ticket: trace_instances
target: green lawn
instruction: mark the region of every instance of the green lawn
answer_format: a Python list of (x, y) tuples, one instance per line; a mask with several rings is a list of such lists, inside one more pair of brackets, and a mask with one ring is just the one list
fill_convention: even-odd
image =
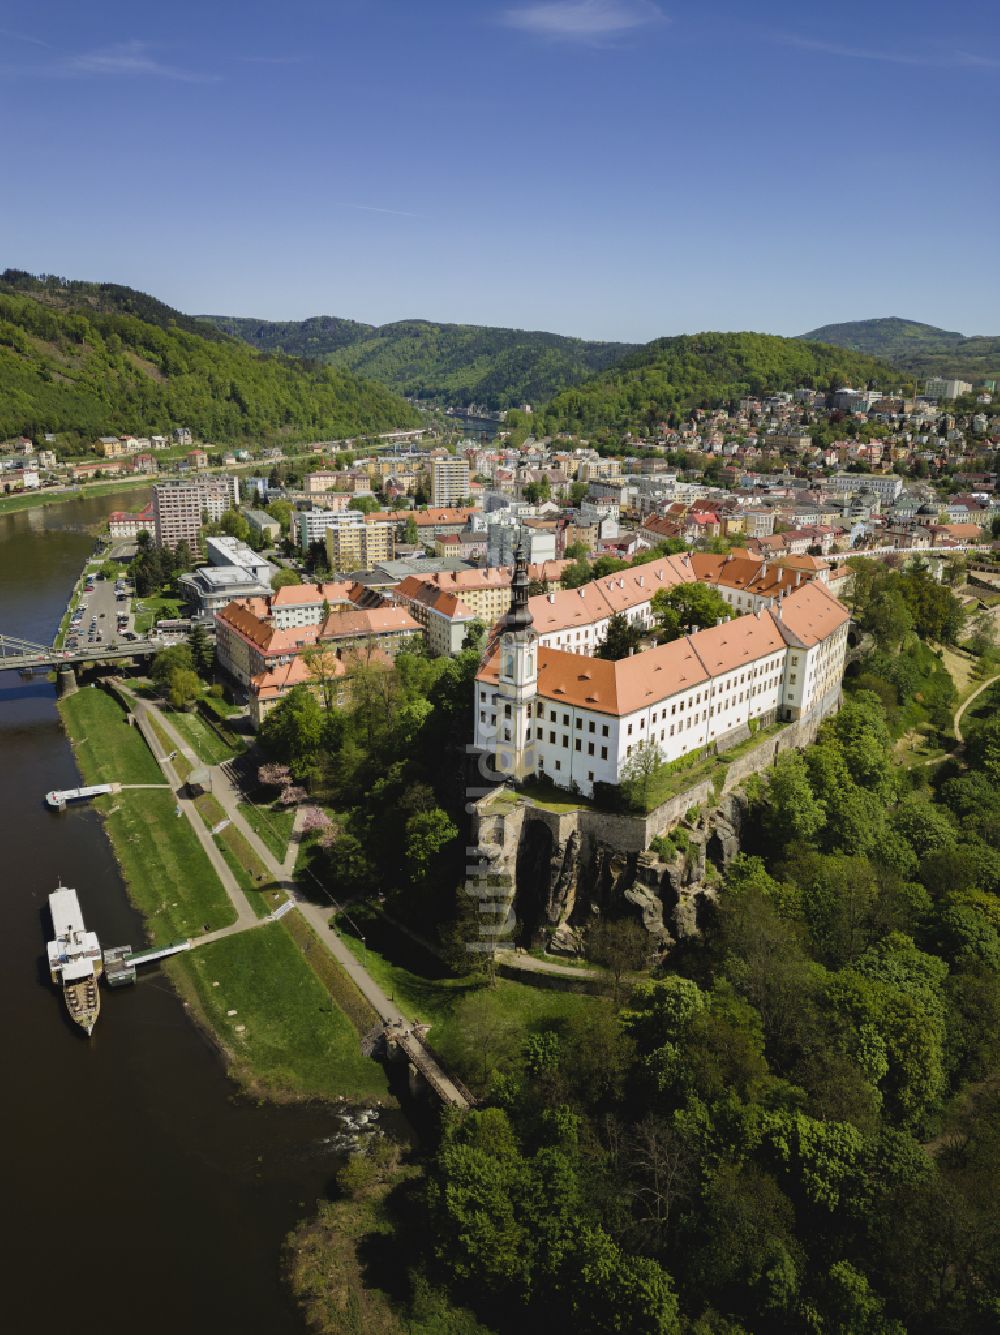
[[(412, 961), (429, 958), (424, 951), (408, 942), (397, 930), (373, 918), (358, 923), (367, 937), (367, 947), (354, 935), (348, 923), (342, 919), (337, 923), (344, 941), (406, 1016), (430, 1023), (429, 1041), (447, 1066), (454, 1068), (464, 1079), (472, 1081), (475, 1073), (469, 1070), (459, 1040), (459, 1018), (455, 1013), (455, 1005), (471, 992), (486, 985), (481, 978), (441, 976), (444, 968), (433, 967), (422, 973), (418, 967), (407, 967), (388, 955), (397, 949)], [(515, 1021), (525, 1039), (531, 1033), (560, 1026), (573, 1016), (585, 1015), (601, 1003), (591, 995), (523, 983), (499, 978), (494, 987), (505, 1013)]]
[(167, 790), (129, 791), (99, 801), (111, 812), (105, 823), (129, 888), (130, 897), (144, 915), (152, 942), (159, 943), (194, 936), (229, 925), (235, 918), (235, 911), (187, 818), (177, 816), (175, 796)]
[(123, 709), (112, 696), (98, 687), (86, 687), (60, 702), (59, 707), (64, 723), (73, 743), (78, 766), (87, 783), (161, 783), (165, 780), (140, 732), (126, 723)]
[(240, 802), (239, 810), (253, 830), (279, 861), (283, 861), (291, 839), (294, 820), (294, 810), (276, 808), (269, 806), (261, 806), (248, 802)]
[(203, 764), (215, 765), (233, 758), (235, 751), (224, 743), (196, 712), (172, 711), (168, 715), (168, 722), (177, 731)]
[(141, 635), (149, 631), (158, 620), (176, 618), (182, 615), (183, 603), (178, 598), (163, 595), (140, 599), (136, 599), (133, 604), (134, 616), (134, 630)]
[(335, 1004), (282, 923), (277, 923), (215, 942), (171, 962), (171, 969), (189, 982), (212, 1028), (220, 1035), (231, 1056), (232, 1073), (252, 1090), (276, 1097), (309, 1097), (388, 1098), (388, 1081), (381, 1065), (361, 1055), (358, 1031)]
[[(243, 835), (234, 825), (230, 824), (213, 837), (222, 855), (247, 897), (258, 918), (266, 917), (287, 898), (286, 893), (276, 885), (266, 866)], [(204, 794), (197, 798), (195, 804), (209, 830), (213, 830), (225, 817), (225, 811), (211, 794)]]

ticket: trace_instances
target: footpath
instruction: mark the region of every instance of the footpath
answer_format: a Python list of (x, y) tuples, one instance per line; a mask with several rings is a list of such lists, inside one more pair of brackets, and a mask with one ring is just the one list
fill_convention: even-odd
[[(354, 955), (331, 924), (331, 916), (340, 906), (328, 895), (329, 905), (317, 904), (304, 895), (294, 875), (302, 833), (301, 818), (298, 814), (284, 859), (279, 862), (241, 812), (240, 803), (244, 798), (224, 765), (209, 766), (212, 782), (212, 795), (266, 869), (276, 886), (284, 891), (324, 945), (379, 1016), (391, 1044), (396, 1042), (439, 1094), (452, 1107), (467, 1108), (470, 1102), (466, 1092), (449, 1076), (426, 1047), (417, 1030)], [(191, 800), (178, 796), (178, 804), (189, 819), (237, 913), (236, 922), (199, 940), (198, 944), (242, 932), (275, 919), (258, 919)], [(139, 697), (119, 682), (121, 693), (127, 698), (145, 739), (172, 787), (178, 792), (181, 784), (150, 720), (193, 766), (204, 766), (159, 707)]]

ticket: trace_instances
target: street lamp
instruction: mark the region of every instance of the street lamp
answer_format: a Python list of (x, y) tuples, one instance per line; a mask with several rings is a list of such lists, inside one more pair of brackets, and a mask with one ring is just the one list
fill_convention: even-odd
[(362, 934), (360, 938), (363, 946), (364, 956), (364, 965), (367, 969), (367, 952), (366, 937)]

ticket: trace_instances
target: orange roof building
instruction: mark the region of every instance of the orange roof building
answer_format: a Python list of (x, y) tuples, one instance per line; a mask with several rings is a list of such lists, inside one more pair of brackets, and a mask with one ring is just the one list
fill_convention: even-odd
[[(591, 794), (596, 783), (620, 784), (636, 766), (642, 748), (652, 746), (666, 763), (697, 750), (729, 744), (750, 735), (750, 725), (824, 715), (837, 709), (846, 653), (849, 612), (819, 579), (786, 590), (783, 578), (771, 605), (618, 661), (601, 660), (579, 649), (549, 646), (535, 608), (553, 608), (566, 634), (572, 603), (563, 611), (562, 599), (577, 598), (585, 614), (588, 601), (604, 596), (592, 586), (528, 603), (538, 643), (530, 744), (535, 774), (546, 775), (559, 786)], [(499, 691), (500, 653), (495, 653), (476, 675), (475, 736), (477, 749), (493, 752), (505, 733), (504, 705)]]

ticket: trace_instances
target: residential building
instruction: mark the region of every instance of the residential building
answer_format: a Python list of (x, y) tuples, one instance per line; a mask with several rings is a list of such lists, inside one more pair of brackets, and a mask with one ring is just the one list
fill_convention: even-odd
[(396, 601), (405, 607), (425, 632), (429, 652), (435, 656), (453, 656), (461, 652), (469, 627), (478, 620), (475, 614), (454, 592), (444, 591), (431, 579), (410, 576), (399, 584), (392, 593)]
[(457, 506), (470, 495), (470, 467), (465, 457), (450, 456), (434, 458), (431, 463), (431, 503), (433, 507), (452, 507)]
[(109, 534), (112, 540), (135, 540), (142, 531), (148, 532), (151, 536), (155, 536), (155, 520), (153, 512), (152, 501), (141, 512), (114, 511), (109, 516)]
[(227, 510), (238, 504), (238, 480), (234, 477), (215, 477), (158, 484), (153, 488), (154, 533), (156, 544), (174, 550), (181, 541), (187, 542), (193, 550), (198, 550), (201, 527), (206, 517), (209, 522), (217, 522)]
[(955, 399), (972, 392), (972, 385), (962, 380), (939, 377), (931, 377), (926, 380), (924, 390), (924, 397), (935, 399)]
[[(334, 522), (327, 526), (325, 536), (328, 563), (333, 571), (371, 570), (382, 561), (393, 559), (395, 555), (396, 529), (392, 523), (367, 523), (359, 512), (350, 511), (332, 517)], [(354, 517), (361, 522), (348, 522)]]
[(265, 511), (255, 509), (251, 509), (244, 512), (247, 521), (256, 539), (262, 543), (272, 545), (278, 542), (281, 532), (281, 524)]

